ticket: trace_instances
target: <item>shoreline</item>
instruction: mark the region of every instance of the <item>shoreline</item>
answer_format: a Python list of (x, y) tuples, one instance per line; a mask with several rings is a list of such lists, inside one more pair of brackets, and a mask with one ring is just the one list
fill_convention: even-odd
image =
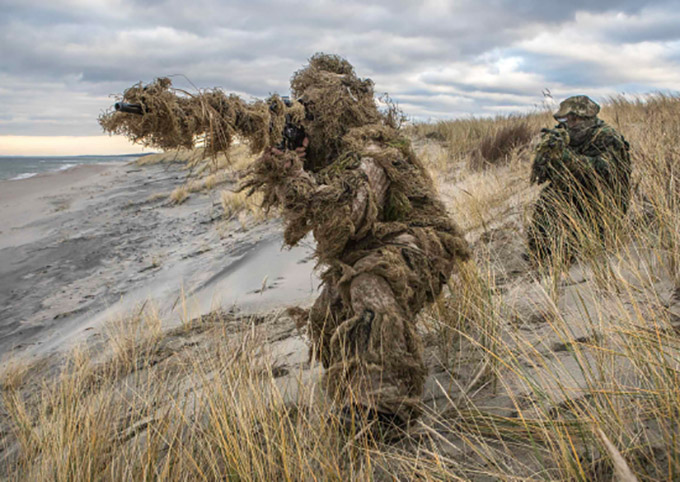
[(0, 155), (0, 181), (19, 181), (32, 178), (40, 175), (56, 173), (69, 170), (77, 166), (98, 164), (107, 165), (123, 164), (133, 162), (145, 156), (146, 155), (128, 155), (123, 154), (119, 155), (28, 155), (22, 156)]
[(114, 173), (116, 169), (123, 168), (127, 163), (79, 164), (66, 170), (43, 172), (29, 178), (17, 180), (0, 180), (0, 249), (21, 244), (26, 240), (27, 231), (31, 231), (31, 236), (38, 236), (39, 232), (31, 229), (32, 225), (50, 216), (54, 212), (65, 209), (69, 203), (69, 199), (74, 198), (72, 191), (99, 185), (100, 178), (105, 178)]
[[(305, 301), (313, 296), (316, 282), (313, 275), (312, 248), (309, 244), (292, 250), (281, 251), (281, 229), (279, 221), (273, 220), (243, 228), (237, 220), (222, 219), (218, 192), (194, 192), (182, 205), (174, 205), (167, 199), (171, 191), (187, 182), (187, 173), (179, 164), (159, 164), (140, 167), (128, 162), (79, 165), (63, 171), (42, 173), (24, 180), (0, 180), (0, 365), (8, 354), (39, 357), (62, 351), (81, 341), (93, 342), (100, 338), (107, 322), (126, 317), (141, 305), (150, 302), (157, 307), (168, 327), (182, 322), (183, 316), (198, 317), (217, 309), (247, 311), (258, 311)], [(177, 303), (184, 294), (185, 302)]]
[(106, 166), (125, 165), (136, 161), (108, 161), (106, 162), (100, 162), (88, 164), (84, 163), (78, 164), (74, 163), (64, 164), (59, 168), (40, 172), (26, 172), (12, 178), (0, 179), (0, 183), (9, 182), (22, 181), (33, 178), (58, 174), (85, 166)]

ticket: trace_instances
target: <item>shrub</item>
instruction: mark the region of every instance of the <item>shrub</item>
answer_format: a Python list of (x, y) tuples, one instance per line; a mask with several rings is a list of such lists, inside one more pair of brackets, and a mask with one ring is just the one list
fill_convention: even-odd
[(523, 119), (510, 118), (511, 123), (491, 132), (480, 140), (478, 150), (471, 156), (470, 163), (470, 168), (474, 170), (479, 170), (487, 167), (491, 165), (507, 162), (514, 151), (528, 144), (532, 137), (532, 131), (527, 121)]

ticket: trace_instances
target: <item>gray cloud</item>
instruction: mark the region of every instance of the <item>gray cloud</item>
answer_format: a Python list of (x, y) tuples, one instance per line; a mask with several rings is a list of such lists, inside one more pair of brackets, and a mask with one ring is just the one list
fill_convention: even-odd
[[(176, 73), (174, 80), (180, 87), (220, 87), (247, 97), (287, 91), (289, 78), (315, 50), (339, 53), (354, 63), (360, 75), (374, 77), (377, 91), (388, 91), (414, 118), (449, 117), (530, 109), (541, 100), (541, 89), (548, 88), (559, 94), (577, 89), (602, 93), (609, 87), (633, 86), (637, 89), (675, 88), (674, 76), (679, 72), (677, 18), (672, 2), (654, 1), (510, 1), (382, 0), (371, 2), (239, 0), (227, 2), (216, 0), (104, 0), (98, 3), (81, 0), (5, 0), (0, 16), (0, 101), (6, 107), (0, 119), (0, 134), (71, 135), (99, 133), (95, 116), (111, 102), (109, 96), (136, 82)], [(617, 65), (616, 60), (581, 54), (572, 44), (583, 45), (627, 62), (635, 57), (635, 48), (645, 57), (642, 68), (630, 73), (630, 64)]]

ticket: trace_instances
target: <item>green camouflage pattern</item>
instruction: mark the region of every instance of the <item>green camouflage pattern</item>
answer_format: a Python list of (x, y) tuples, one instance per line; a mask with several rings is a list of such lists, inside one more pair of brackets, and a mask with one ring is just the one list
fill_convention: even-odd
[(563, 100), (558, 110), (554, 115), (555, 119), (567, 117), (570, 114), (585, 118), (591, 118), (597, 116), (600, 110), (600, 106), (587, 96), (583, 95), (576, 95)]
[(536, 257), (543, 260), (561, 255), (566, 261), (572, 259), (579, 245), (578, 233), (584, 233), (583, 228), (595, 229), (603, 239), (613, 218), (621, 218), (627, 211), (630, 199), (630, 177), (632, 169), (628, 142), (614, 129), (599, 119), (587, 130), (584, 142), (574, 146), (573, 140), (565, 146), (561, 127), (545, 131), (537, 149), (532, 171), (532, 181), (538, 183), (549, 181), (542, 191), (535, 205), (531, 223), (528, 229), (528, 249)]
[(554, 165), (558, 165), (561, 160), (564, 150), (569, 145), (570, 139), (568, 132), (565, 128), (558, 127), (554, 129), (542, 129), (542, 135), (536, 150), (536, 154), (531, 173), (531, 182), (540, 184), (550, 180), (550, 171)]

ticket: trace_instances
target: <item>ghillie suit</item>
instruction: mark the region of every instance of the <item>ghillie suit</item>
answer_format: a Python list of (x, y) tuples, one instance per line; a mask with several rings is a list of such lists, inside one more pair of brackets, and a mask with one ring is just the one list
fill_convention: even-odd
[(578, 128), (570, 129), (562, 122), (552, 129), (544, 129), (532, 167), (531, 182), (539, 184), (550, 181), (543, 189), (535, 205), (531, 224), (528, 228), (528, 248), (537, 259), (543, 261), (559, 256), (570, 263), (579, 246), (579, 237), (585, 233), (594, 232), (603, 240), (627, 211), (630, 198), (630, 185), (631, 163), (628, 143), (617, 131), (596, 117), (600, 107), (585, 96), (576, 96), (564, 101), (554, 118), (561, 119), (572, 113), (582, 119)]
[(468, 246), (458, 226), (450, 219), (436, 193), (431, 178), (414, 154), (408, 141), (389, 120), (395, 118), (379, 112), (375, 102), (372, 82), (357, 77), (351, 64), (337, 56), (318, 54), (311, 58), (307, 67), (295, 73), (291, 81), (292, 93), (306, 107), (300, 121), (309, 139), (305, 154), (268, 149), (252, 164), (242, 188), (264, 193), (264, 208), (281, 208), (285, 226), (284, 239), (287, 246), (293, 246), (311, 231), (317, 242), (316, 255), (322, 268), (323, 291), (310, 310), (292, 310), (307, 322), (312, 343), (311, 352), (326, 368), (327, 389), (343, 406), (360, 406), (374, 413), (391, 415), (404, 422), (417, 415), (426, 373), (421, 339), (416, 329), (416, 314), (436, 298), (457, 264), (469, 258)]

